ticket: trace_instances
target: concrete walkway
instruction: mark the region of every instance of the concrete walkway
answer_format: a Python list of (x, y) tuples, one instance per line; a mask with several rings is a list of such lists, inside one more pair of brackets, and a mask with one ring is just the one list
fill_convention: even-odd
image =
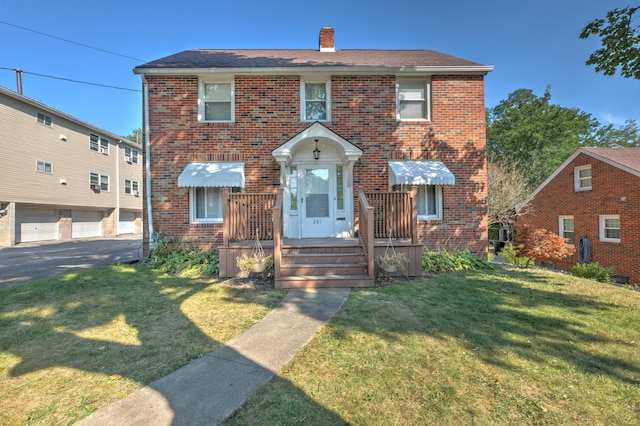
[(165, 377), (78, 422), (79, 425), (175, 425), (215, 425), (223, 421), (242, 405), (258, 386), (270, 380), (279, 369), (293, 357), (340, 308), (348, 296), (350, 289), (308, 289), (304, 290), (291, 290), (279, 306), (253, 327), (224, 346), (187, 365)]

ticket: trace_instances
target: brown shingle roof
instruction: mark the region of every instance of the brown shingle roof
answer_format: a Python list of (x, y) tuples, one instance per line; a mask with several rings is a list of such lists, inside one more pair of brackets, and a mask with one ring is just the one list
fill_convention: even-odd
[(185, 68), (274, 68), (289, 67), (293, 68), (310, 67), (369, 67), (382, 68), (425, 67), (474, 67), (488, 68), (481, 64), (430, 50), (338, 50), (334, 52), (322, 52), (315, 50), (231, 50), (194, 49), (185, 51), (146, 63), (135, 68), (140, 70), (156, 68), (164, 69)]
[(640, 147), (631, 147), (627, 148), (584, 148), (584, 150), (593, 154), (597, 157), (610, 160), (610, 161), (633, 170), (640, 172)]

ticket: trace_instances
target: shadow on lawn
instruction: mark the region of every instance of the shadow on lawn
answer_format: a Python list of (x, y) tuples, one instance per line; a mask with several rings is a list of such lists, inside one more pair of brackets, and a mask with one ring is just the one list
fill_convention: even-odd
[[(143, 279), (130, 268), (115, 274), (113, 269), (97, 268), (77, 274), (42, 280), (5, 290), (5, 303), (0, 303), (0, 312), (5, 319), (0, 321), (0, 327), (6, 330), (0, 346), (1, 350), (19, 357), (21, 361), (7, 372), (12, 377), (17, 377), (36, 371), (56, 367), (65, 367), (98, 373), (108, 376), (124, 377), (150, 387), (162, 394), (163, 385), (158, 386), (153, 382), (187, 364), (188, 369), (196, 364), (191, 362), (224, 345), (205, 334), (180, 308), (188, 299), (198, 293), (221, 287), (214, 284), (157, 275), (153, 280), (145, 273)], [(247, 286), (241, 287), (225, 286), (223, 298), (234, 303), (255, 303), (273, 309), (281, 298), (274, 290), (258, 291)], [(208, 405), (215, 395), (195, 395), (195, 401), (167, 392), (164, 398), (174, 411), (174, 424), (186, 423), (184, 419), (194, 419), (193, 407)], [(273, 372), (259, 365), (230, 348), (225, 347), (226, 354), (250, 369), (243, 373), (272, 376)], [(128, 336), (119, 342), (100, 336), (100, 329), (114, 323)], [(302, 308), (300, 313), (312, 317), (318, 313), (313, 309)], [(334, 413), (326, 412), (328, 418), (339, 419)], [(151, 364), (148, 359), (162, 360)], [(172, 336), (181, 336), (175, 343)]]

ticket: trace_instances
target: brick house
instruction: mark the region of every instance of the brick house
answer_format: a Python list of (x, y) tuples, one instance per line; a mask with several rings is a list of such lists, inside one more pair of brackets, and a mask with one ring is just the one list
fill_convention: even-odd
[(543, 228), (555, 232), (568, 239), (569, 244), (577, 248), (575, 254), (555, 264), (558, 269), (567, 270), (579, 262), (598, 262), (604, 266), (614, 268), (618, 280), (636, 285), (640, 283), (640, 199), (640, 148), (581, 148), (574, 153), (548, 178), (532, 194), (530, 212), (518, 219), (537, 228)]
[[(234, 257), (255, 238), (255, 229), (271, 251), (277, 248), (280, 236), (286, 247), (314, 239), (326, 246), (352, 240), (363, 247), (365, 280), (351, 280), (350, 285), (370, 285), (373, 278), (373, 257), (391, 237), (413, 258), (408, 275), (421, 274), (419, 256), (424, 246), (466, 248), (485, 255), (487, 245), (484, 77), (493, 67), (428, 50), (336, 50), (333, 28), (323, 27), (318, 50), (189, 50), (141, 65), (133, 70), (143, 78), (152, 213), (151, 230), (175, 238), (186, 238), (203, 247), (218, 247), (221, 257), (221, 276), (235, 276)], [(287, 275), (363, 275), (356, 272), (298, 271)], [(276, 286), (281, 272), (277, 262), (287, 265), (287, 259), (274, 252)], [(323, 260), (325, 264), (340, 263), (336, 258)], [(373, 217), (365, 222), (370, 207)], [(325, 281), (323, 285), (343, 285)]]

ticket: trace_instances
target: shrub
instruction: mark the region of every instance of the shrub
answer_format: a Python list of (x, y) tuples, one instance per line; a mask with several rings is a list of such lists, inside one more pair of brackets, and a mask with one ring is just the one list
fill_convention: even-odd
[(147, 262), (152, 268), (157, 269), (165, 273), (176, 274), (180, 273), (194, 275), (200, 274), (217, 275), (219, 272), (219, 256), (217, 250), (211, 249), (204, 251), (187, 242), (181, 241), (174, 241), (159, 234), (157, 248), (152, 252)]
[(454, 252), (450, 252), (446, 250), (435, 252), (425, 249), (422, 256), (422, 262), (423, 270), (427, 272), (438, 272), (477, 269), (494, 269), (494, 267), (490, 262), (475, 255), (467, 250), (462, 250)]
[(519, 250), (521, 255), (535, 261), (552, 263), (560, 260), (574, 253), (576, 248), (567, 247), (567, 240), (560, 236), (543, 228), (533, 228), (527, 224), (521, 224), (517, 226), (517, 242), (522, 246)]
[(515, 245), (511, 242), (507, 242), (500, 252), (500, 256), (508, 263), (521, 267), (526, 267), (530, 264), (531, 260), (527, 257), (520, 254), (520, 248), (523, 247), (519, 245)]
[(573, 276), (577, 276), (582, 278), (593, 279), (599, 282), (606, 283), (611, 283), (614, 281), (613, 277), (614, 273), (614, 269), (609, 267), (605, 267), (601, 266), (598, 262), (592, 262), (594, 263), (578, 264), (574, 265), (571, 271)]

